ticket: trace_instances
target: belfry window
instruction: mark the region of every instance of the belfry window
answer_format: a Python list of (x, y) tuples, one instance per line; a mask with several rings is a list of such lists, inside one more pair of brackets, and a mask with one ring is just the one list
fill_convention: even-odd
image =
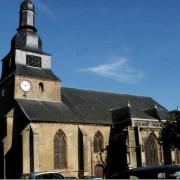
[(104, 144), (103, 136), (99, 130), (95, 135), (94, 137), (93, 144), (94, 152), (97, 153), (103, 150), (104, 146), (103, 144)]
[(67, 151), (66, 136), (62, 130), (59, 130), (56, 134), (54, 138), (54, 168), (57, 169), (63, 169), (67, 168)]
[(39, 83), (39, 91), (42, 92), (44, 91), (44, 87), (43, 83)]
[(26, 58), (26, 65), (29, 66), (41, 68), (41, 57), (31, 55), (27, 55)]

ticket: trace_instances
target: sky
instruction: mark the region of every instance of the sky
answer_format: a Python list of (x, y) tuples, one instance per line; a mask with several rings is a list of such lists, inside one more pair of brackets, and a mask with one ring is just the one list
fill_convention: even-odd
[[(43, 50), (48, 53), (52, 54), (52, 67), (53, 71), (62, 81), (62, 86), (69, 87), (119, 93), (152, 97), (169, 110), (173, 110), (180, 106), (180, 8), (180, 0), (34, 0), (36, 11), (36, 25), (38, 32), (43, 42)], [(19, 20), (19, 6), (23, 0), (0, 0), (0, 60), (9, 52), (11, 39), (15, 35)]]

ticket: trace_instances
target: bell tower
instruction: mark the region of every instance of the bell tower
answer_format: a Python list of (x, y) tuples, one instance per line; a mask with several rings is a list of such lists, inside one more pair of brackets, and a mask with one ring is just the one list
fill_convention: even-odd
[(2, 73), (0, 83), (0, 99), (2, 103), (3, 109), (9, 108), (10, 104), (14, 105), (13, 104), (13, 100), (17, 98), (23, 99), (27, 99), (41, 101), (61, 101), (60, 90), (60, 81), (55, 74), (51, 71), (51, 54), (45, 53), (42, 49), (42, 41), (40, 37), (37, 32), (35, 25), (35, 7), (31, 0), (24, 0), (21, 5), (20, 8), (19, 26), (16, 33), (12, 39), (10, 52), (8, 54), (2, 61)]

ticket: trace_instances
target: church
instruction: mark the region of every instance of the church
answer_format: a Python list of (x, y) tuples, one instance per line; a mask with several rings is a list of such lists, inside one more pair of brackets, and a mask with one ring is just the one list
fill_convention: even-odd
[[(20, 7), (19, 27), (11, 42), (11, 48), (9, 52), (2, 60), (2, 72), (0, 82), (0, 178), (17, 178), (22, 174), (31, 172), (54, 171), (59, 172), (65, 176), (83, 177), (88, 175), (104, 177), (126, 167), (131, 168), (156, 164), (163, 164), (170, 160), (165, 156), (165, 152), (159, 139), (160, 131), (162, 124), (168, 117), (168, 111), (156, 101), (149, 97), (120, 94), (62, 87), (60, 79), (53, 72), (51, 68), (51, 54), (44, 52), (42, 48), (42, 41), (35, 26), (35, 8), (32, 0), (24, 0)], [(179, 155), (174, 151), (169, 151), (172, 160), (176, 163), (180, 163)]]

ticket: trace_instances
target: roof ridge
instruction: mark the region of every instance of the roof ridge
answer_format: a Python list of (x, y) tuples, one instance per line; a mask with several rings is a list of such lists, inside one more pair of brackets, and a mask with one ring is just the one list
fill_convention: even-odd
[(66, 89), (78, 90), (91, 92), (104, 93), (109, 94), (122, 95), (129, 96), (133, 97), (131, 96), (135, 97), (148, 98), (153, 99), (153, 98), (149, 96), (145, 96), (139, 95), (128, 94), (117, 92), (112, 92), (104, 90), (103, 92), (103, 90), (99, 90), (87, 89), (83, 88), (85, 89), (81, 88), (71, 87), (62, 87), (64, 86), (60, 87)]

